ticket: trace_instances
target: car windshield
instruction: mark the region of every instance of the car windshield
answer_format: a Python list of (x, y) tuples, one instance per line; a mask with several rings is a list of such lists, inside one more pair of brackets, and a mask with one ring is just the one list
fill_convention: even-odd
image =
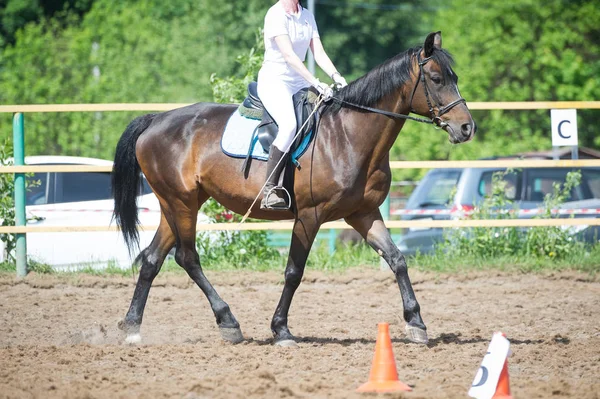
[(415, 193), (415, 197), (411, 199), (407, 207), (444, 206), (448, 204), (455, 189), (458, 181), (461, 174), (461, 170), (444, 170), (428, 174), (421, 182), (418, 189)]
[(56, 200), (64, 203), (69, 202), (76, 202), (96, 200), (112, 199), (111, 188), (111, 177), (110, 173), (100, 172), (83, 172), (81, 173), (61, 173), (59, 174), (62, 179), (62, 197)]
[[(75, 173), (63, 172), (53, 172), (49, 173), (37, 173), (27, 177), (27, 186), (26, 205), (40, 205), (89, 201), (100, 200), (108, 200), (112, 199), (111, 184), (111, 176), (109, 172), (79, 172)], [(144, 195), (153, 192), (144, 177), (140, 180), (141, 185), (139, 194)]]

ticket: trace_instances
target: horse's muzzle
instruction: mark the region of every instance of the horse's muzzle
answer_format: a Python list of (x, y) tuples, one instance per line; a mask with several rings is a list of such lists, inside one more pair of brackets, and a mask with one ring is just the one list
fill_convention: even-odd
[(474, 136), (477, 129), (476, 123), (474, 121), (470, 121), (472, 122), (462, 124), (461, 127), (461, 131), (462, 137), (466, 138), (461, 142), (471, 141)]
[(442, 122), (439, 126), (447, 132), (449, 136), (449, 141), (453, 144), (457, 144), (467, 142), (473, 139), (474, 136), (477, 129), (476, 125), (474, 121), (468, 122), (460, 125), (460, 129), (456, 128), (453, 128), (451, 124), (444, 122)]

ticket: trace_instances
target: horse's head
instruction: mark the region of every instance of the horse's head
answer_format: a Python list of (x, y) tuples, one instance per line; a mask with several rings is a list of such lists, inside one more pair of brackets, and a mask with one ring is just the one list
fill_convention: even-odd
[(461, 96), (457, 84), (458, 78), (452, 69), (452, 58), (442, 47), (441, 32), (435, 32), (428, 35), (421, 51), (416, 54), (416, 68), (418, 68), (418, 75), (411, 97), (411, 111), (421, 115), (431, 117), (436, 125), (444, 129), (448, 133), (450, 141), (454, 144), (468, 141), (472, 139), (476, 131), (476, 125), (464, 100)]

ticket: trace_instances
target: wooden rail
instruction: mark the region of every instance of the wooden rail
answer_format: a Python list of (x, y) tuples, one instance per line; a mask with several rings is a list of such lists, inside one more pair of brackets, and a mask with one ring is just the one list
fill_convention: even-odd
[(38, 113), (61, 112), (96, 112), (119, 111), (166, 111), (190, 105), (190, 103), (115, 103), (111, 104), (47, 104), (49, 105), (42, 104), (38, 105), (34, 104), (28, 105), (0, 105), (0, 113)]
[[(190, 105), (190, 103), (114, 103), (110, 104), (47, 104), (7, 105), (0, 105), (0, 113), (35, 113), (62, 112), (96, 112), (119, 111), (166, 111)], [(530, 110), (553, 109), (600, 109), (600, 101), (535, 101), (531, 102), (468, 102), (467, 104), (470, 110)]]
[[(389, 166), (393, 169), (423, 169), (446, 168), (496, 168), (500, 167), (505, 168), (540, 168), (563, 167), (569, 168), (590, 167), (600, 167), (600, 159), (588, 160), (530, 160), (500, 159), (496, 160), (464, 161), (391, 161)], [(69, 165), (31, 165), (27, 166), (0, 166), (0, 173), (27, 173), (50, 172), (112, 172), (112, 166)]]
[(535, 101), (531, 102), (468, 102), (467, 105), (470, 110), (529, 110), (552, 109), (600, 109), (600, 101)]
[(494, 160), (462, 161), (391, 161), (389, 166), (393, 169), (420, 169), (449, 168), (540, 168), (563, 167), (600, 167), (600, 159), (588, 160), (541, 160), (529, 159), (525, 160), (507, 159), (498, 159)]
[(0, 173), (28, 173), (51, 172), (111, 172), (113, 168), (111, 165), (105, 166), (81, 165), (30, 165), (26, 166), (0, 166)]
[[(427, 220), (389, 221), (385, 222), (387, 228), (454, 228), (477, 227), (537, 227), (560, 226), (577, 226), (600, 225), (600, 218), (554, 218), (550, 219), (493, 219), (471, 220), (467, 219), (447, 220)], [(118, 227), (114, 226), (0, 226), (0, 233), (7, 233), (11, 234), (22, 233), (73, 232), (93, 232), (118, 231)], [(273, 222), (261, 223), (251, 222), (240, 225), (236, 223), (197, 224), (197, 231), (221, 231), (278, 230), (292, 230), (293, 222), (287, 222)], [(350, 229), (353, 228), (344, 222), (328, 222), (323, 225), (321, 229)], [(147, 231), (156, 231), (158, 226), (147, 225), (149, 226), (140, 226), (140, 230)]]

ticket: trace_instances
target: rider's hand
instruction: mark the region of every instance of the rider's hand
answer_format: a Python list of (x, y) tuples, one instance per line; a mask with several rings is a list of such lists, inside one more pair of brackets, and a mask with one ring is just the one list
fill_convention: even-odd
[(319, 79), (315, 79), (313, 85), (319, 92), (322, 96), (324, 101), (327, 101), (332, 98), (333, 94), (333, 90), (328, 85), (324, 83), (319, 81)]
[(334, 81), (337, 88), (339, 89), (347, 86), (348, 85), (345, 79), (339, 72), (335, 72), (332, 76), (333, 81)]

